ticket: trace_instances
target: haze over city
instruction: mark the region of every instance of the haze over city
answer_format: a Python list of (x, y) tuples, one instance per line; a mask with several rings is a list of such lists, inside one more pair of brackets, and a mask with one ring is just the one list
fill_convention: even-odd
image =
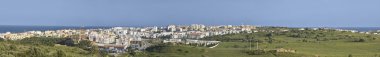
[(304, 27), (325, 27), (323, 26), (332, 27), (374, 27), (379, 26), (378, 24), (380, 11), (380, 0), (237, 0), (233, 1), (225, 0), (188, 0), (184, 1), (174, 0), (0, 0), (0, 25), (37, 25), (60, 26), (163, 26), (171, 24), (185, 25), (190, 24), (220, 25), (236, 25), (245, 24), (254, 25), (277, 26)]

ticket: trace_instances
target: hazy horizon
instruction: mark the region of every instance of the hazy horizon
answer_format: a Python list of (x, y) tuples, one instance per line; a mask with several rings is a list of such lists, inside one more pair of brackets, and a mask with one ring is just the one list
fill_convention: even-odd
[(300, 27), (380, 27), (378, 23), (380, 20), (380, 4), (380, 0), (306, 0), (282, 0), (278, 1), (272, 0), (236, 0), (232, 1), (224, 0), (190, 0), (186, 1), (170, 0), (93, 0), (0, 0), (0, 25), (16, 25), (39, 26), (163, 26), (172, 24), (183, 25), (194, 24), (217, 25), (239, 25), (243, 24), (250, 25), (273, 26)]

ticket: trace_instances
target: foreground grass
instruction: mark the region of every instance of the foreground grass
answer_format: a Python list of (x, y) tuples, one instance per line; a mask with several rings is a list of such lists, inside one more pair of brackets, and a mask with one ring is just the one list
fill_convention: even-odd
[[(167, 47), (169, 48), (164, 48), (164, 51), (177, 51), (175, 52), (149, 52), (149, 55), (156, 57), (276, 57), (272, 54), (260, 55), (249, 55), (245, 53), (244, 53), (241, 51), (245, 49), (237, 48), (208, 48), (192, 47), (183, 47), (179, 48), (171, 47)], [(182, 52), (178, 51), (179, 49), (183, 51)], [(189, 53), (186, 53), (187, 52)]]
[[(156, 49), (161, 51), (147, 51), (148, 55), (150, 55), (146, 57), (310, 57), (314, 55), (303, 54), (299, 53), (271, 53), (260, 55), (250, 55), (242, 51), (250, 49), (248, 48), (250, 47), (241, 47), (243, 46), (250, 45), (250, 43), (238, 42), (222, 42), (219, 47), (213, 48), (196, 47), (188, 46), (175, 46), (161, 47), (158, 49)], [(240, 45), (238, 46), (240, 47), (236, 47), (236, 44)]]
[[(96, 57), (97, 54), (91, 54), (90, 52), (80, 48), (76, 47), (69, 46), (57, 44), (53, 45), (35, 44), (30, 44), (22, 43), (19, 41), (0, 41), (0, 57), (55, 57), (59, 56), (64, 57)], [(36, 43), (39, 41), (35, 41)]]
[(318, 56), (338, 57), (346, 57), (350, 54), (354, 55), (352, 56), (365, 57), (371, 57), (380, 56), (380, 42), (378, 41), (374, 42), (365, 42), (361, 43), (347, 42), (333, 42), (315, 43), (289, 43), (284, 45), (286, 45), (285, 48), (290, 48), (295, 49), (299, 52), (298, 53), (310, 54)]
[[(297, 50), (296, 54), (305, 54), (313, 56), (328, 57), (348, 57), (349, 54), (351, 54), (356, 57), (379, 57), (380, 55), (380, 41), (378, 40), (374, 41), (362, 42), (354, 42), (340, 41), (336, 40), (338, 41), (331, 41), (315, 42), (317, 43), (311, 42), (306, 43), (304, 42), (298, 42), (280, 43), (275, 43), (271, 44), (267, 43), (260, 43), (259, 45), (261, 49), (269, 49), (284, 48)], [(249, 47), (245, 47), (250, 45), (250, 43), (244, 42), (225, 42), (223, 43), (214, 50), (221, 50), (219, 51), (226, 50), (230, 50), (231, 53), (238, 53), (233, 51), (235, 50), (248, 49), (249, 49)], [(253, 46), (252, 49), (254, 49), (257, 47)], [(251, 43), (254, 44), (256, 43)]]

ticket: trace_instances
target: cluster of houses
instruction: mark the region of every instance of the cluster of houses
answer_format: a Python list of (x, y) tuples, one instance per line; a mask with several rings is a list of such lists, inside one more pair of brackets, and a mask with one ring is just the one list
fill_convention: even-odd
[(37, 37), (45, 37), (66, 38), (77, 38), (89, 40), (95, 43), (100, 47), (104, 47), (106, 50), (110, 50), (110, 51), (114, 50), (114, 52), (119, 52), (128, 48), (143, 49), (149, 46), (150, 44), (143, 40), (146, 39), (163, 38), (168, 40), (165, 40), (161, 41), (165, 43), (170, 42), (180, 42), (188, 44), (196, 44), (200, 46), (218, 45), (219, 41), (214, 41), (192, 40), (175, 40), (178, 39), (196, 39), (203, 38), (209, 36), (220, 35), (238, 33), (252, 33), (252, 30), (256, 29), (256, 26), (246, 25), (228, 25), (212, 26), (208, 26), (200, 24), (193, 24), (191, 25), (170, 25), (166, 27), (156, 27), (158, 26), (150, 27), (115, 27), (107, 29), (66, 29), (51, 31), (53, 30), (43, 31), (30, 31), (19, 33), (13, 33), (9, 32), (0, 34), (0, 38), (6, 39), (9, 40), (18, 40), (26, 38)]
[(26, 38), (35, 37), (52, 37), (61, 38), (65, 38), (70, 37), (74, 35), (78, 35), (82, 33), (80, 31), (82, 30), (75, 30), (67, 29), (63, 29), (65, 30), (61, 30), (51, 31), (52, 30), (44, 31), (29, 31), (21, 33), (14, 33), (8, 32), (0, 34), (0, 37), (5, 39), (12, 40), (18, 40)]
[[(206, 47), (213, 48), (219, 45), (220, 41), (213, 41), (195, 40), (198, 39), (203, 38), (209, 36), (221, 35), (239, 33), (251, 33), (261, 31), (269, 32), (271, 31), (263, 30), (256, 30), (256, 26), (246, 25), (235, 25), (237, 26), (229, 25), (211, 26), (207, 26), (200, 24), (193, 24), (191, 25), (170, 25), (166, 27), (156, 27), (158, 26), (150, 27), (115, 27), (107, 29), (93, 29), (77, 30), (67, 29), (52, 31), (29, 31), (21, 33), (13, 33), (9, 32), (0, 34), (0, 38), (1, 38), (9, 40), (16, 40), (33, 37), (47, 37), (68, 38), (77, 37), (84, 38), (93, 42), (100, 47), (101, 47), (105, 50), (118, 53), (130, 48), (135, 49), (143, 49), (151, 45), (151, 44), (146, 42), (146, 39), (153, 39), (157, 38), (166, 39), (161, 42), (166, 43), (182, 43), (190, 45), (202, 46)], [(334, 30), (340, 31), (344, 31), (356, 33), (374, 34), (378, 34), (380, 33), (360, 32), (359, 32), (355, 30), (350, 30), (336, 29)], [(301, 28), (298, 30), (312, 30), (327, 29), (329, 28)], [(295, 50), (281, 49), (276, 49), (277, 52), (295, 52)], [(285, 30), (279, 30), (282, 31), (290, 31), (287, 29), (283, 29)]]

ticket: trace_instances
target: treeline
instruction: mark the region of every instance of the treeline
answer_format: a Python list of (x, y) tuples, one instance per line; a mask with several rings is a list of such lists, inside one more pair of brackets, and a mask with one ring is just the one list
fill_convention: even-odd
[(338, 40), (345, 40), (353, 42), (363, 42), (367, 41), (376, 40), (378, 38), (380, 38), (380, 36), (378, 35), (367, 34), (355, 33), (343, 31), (327, 30), (293, 30), (286, 32), (281, 32), (277, 34), (282, 35), (284, 35), (288, 37), (296, 38), (313, 39), (317, 41), (321, 41)]
[(263, 41), (258, 39), (259, 38), (265, 38), (267, 33), (268, 34), (270, 33), (260, 32), (258, 33), (247, 33), (231, 34), (222, 35), (212, 36), (206, 37), (201, 40), (213, 40), (225, 42), (242, 42), (257, 41)]
[(214, 36), (206, 37), (202, 40), (215, 40), (225, 42), (267, 42), (271, 43), (276, 41), (276, 38), (293, 38), (306, 39), (300, 41), (307, 42), (308, 42), (308, 40), (322, 41), (337, 40), (345, 40), (353, 42), (362, 42), (374, 40), (380, 38), (380, 36), (378, 35), (366, 34), (347, 32), (343, 31), (329, 30), (301, 30), (289, 29), (289, 31), (281, 31), (278, 29), (285, 29), (283, 28), (276, 29), (272, 28), (270, 28), (274, 30), (272, 31), (268, 30), (252, 33), (247, 33), (231, 34)]
[(70, 46), (74, 46), (74, 40), (73, 40), (70, 38), (55, 38), (41, 37), (34, 37), (30, 38), (26, 38), (21, 40), (16, 40), (16, 41), (21, 43), (24, 44), (38, 45), (53, 46), (56, 44), (58, 44)]

